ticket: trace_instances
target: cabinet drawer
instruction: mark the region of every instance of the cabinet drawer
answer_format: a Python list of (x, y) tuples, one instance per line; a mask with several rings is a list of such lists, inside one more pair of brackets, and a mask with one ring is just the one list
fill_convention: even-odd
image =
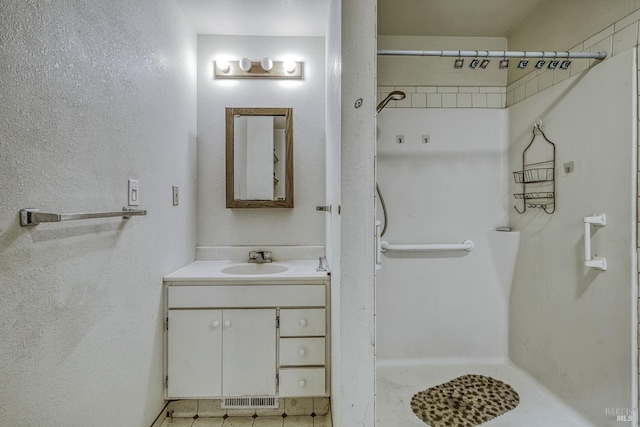
[(282, 309), (280, 312), (280, 334), (282, 337), (301, 336), (325, 336), (325, 309)]
[(280, 382), (279, 397), (320, 396), (325, 395), (325, 368), (286, 368), (279, 370)]
[(280, 365), (283, 366), (293, 365), (297, 366), (304, 365), (325, 365), (325, 338), (282, 338), (279, 340), (280, 358)]
[(168, 286), (168, 308), (214, 308), (237, 307), (276, 307), (299, 306), (323, 307), (325, 303), (325, 285), (244, 285), (222, 286), (186, 286)]

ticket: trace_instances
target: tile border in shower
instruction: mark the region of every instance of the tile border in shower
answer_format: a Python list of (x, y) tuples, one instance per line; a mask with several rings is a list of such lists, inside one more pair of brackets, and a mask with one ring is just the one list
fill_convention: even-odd
[(386, 106), (391, 108), (480, 108), (485, 109), (490, 108), (501, 109), (506, 107), (506, 87), (483, 86), (379, 86), (377, 89), (377, 104), (386, 97), (388, 93), (394, 90), (399, 90), (405, 92), (407, 96), (404, 100), (398, 101), (392, 101)]

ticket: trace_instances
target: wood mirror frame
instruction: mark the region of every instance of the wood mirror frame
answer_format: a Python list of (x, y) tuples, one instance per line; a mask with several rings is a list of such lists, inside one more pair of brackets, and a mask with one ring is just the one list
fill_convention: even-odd
[[(292, 108), (226, 108), (226, 205), (227, 208), (293, 208), (294, 204), (294, 179), (293, 156), (293, 125)], [(284, 179), (285, 189), (285, 197), (281, 200), (255, 200), (239, 199), (235, 197), (234, 152), (235, 152), (234, 121), (234, 116), (283, 116), (285, 119), (285, 175)]]

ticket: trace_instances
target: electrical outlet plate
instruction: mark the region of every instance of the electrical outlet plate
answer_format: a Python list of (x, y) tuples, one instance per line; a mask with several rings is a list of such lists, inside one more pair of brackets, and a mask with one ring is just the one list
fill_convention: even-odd
[(131, 206), (138, 206), (139, 204), (139, 184), (138, 180), (129, 179), (128, 182), (128, 205)]
[(172, 185), (173, 204), (173, 206), (178, 206), (179, 204), (179, 187), (174, 185), (173, 187)]

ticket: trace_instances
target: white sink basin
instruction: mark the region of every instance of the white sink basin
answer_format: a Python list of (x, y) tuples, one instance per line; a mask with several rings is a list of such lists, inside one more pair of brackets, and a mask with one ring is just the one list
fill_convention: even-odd
[(284, 265), (271, 263), (258, 264), (256, 263), (248, 263), (244, 264), (238, 264), (229, 266), (222, 269), (221, 272), (225, 274), (244, 275), (260, 275), (275, 274), (284, 272), (288, 270), (288, 267)]

